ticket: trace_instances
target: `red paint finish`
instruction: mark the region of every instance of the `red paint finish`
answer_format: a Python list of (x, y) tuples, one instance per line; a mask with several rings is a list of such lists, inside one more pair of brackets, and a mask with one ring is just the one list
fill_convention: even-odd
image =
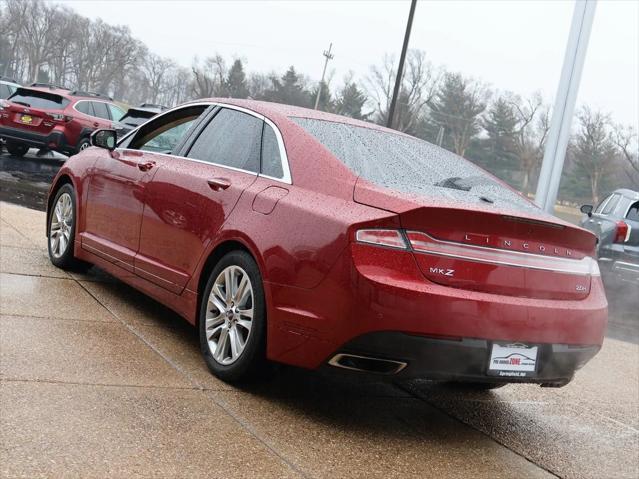
[[(76, 256), (94, 263), (177, 311), (193, 324), (196, 320), (202, 275), (208, 257), (229, 240), (240, 244), (254, 256), (263, 277), (267, 308), (267, 354), (270, 359), (309, 368), (320, 367), (347, 342), (370, 331), (397, 331), (415, 335), (575, 345), (601, 345), (607, 320), (607, 304), (599, 275), (580, 275), (419, 252), (359, 243), (355, 240), (358, 229), (380, 228), (423, 232), (441, 241), (489, 249), (487, 255), (502, 251), (532, 254), (551, 263), (554, 257), (577, 261), (594, 255), (594, 235), (560, 220), (549, 222), (547, 216), (440, 202), (431, 198), (410, 198), (363, 182), (287, 116), (292, 115), (361, 124), (353, 120), (281, 105), (228, 99), (218, 101), (253, 110), (271, 120), (280, 129), (285, 145), (293, 182), (289, 184), (258, 175), (168, 155), (122, 150), (111, 153), (92, 148), (66, 161), (53, 185), (66, 178), (75, 185), (79, 201)], [(430, 269), (457, 270), (452, 278)], [(142, 172), (136, 165), (153, 161), (153, 168)]]

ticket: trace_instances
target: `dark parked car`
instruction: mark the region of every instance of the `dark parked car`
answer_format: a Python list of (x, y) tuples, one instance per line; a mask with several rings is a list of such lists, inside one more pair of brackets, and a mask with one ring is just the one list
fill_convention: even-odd
[(130, 108), (123, 117), (119, 120), (115, 126), (118, 136), (121, 137), (160, 113), (167, 110), (169, 108), (160, 105), (144, 103), (136, 108)]
[(19, 87), (7, 100), (0, 100), (0, 137), (6, 141), (6, 147), (12, 155), (23, 156), (30, 147), (51, 150), (70, 155), (77, 153), (90, 145), (89, 136), (97, 128), (112, 128), (114, 120), (118, 122), (125, 112), (113, 102), (111, 98), (97, 93), (80, 91), (72, 91), (60, 86), (35, 82), (29, 87)]
[(583, 205), (580, 210), (587, 215), (582, 221), (581, 225), (596, 234), (598, 238), (598, 245), (597, 249), (600, 266), (604, 279), (617, 280), (639, 285), (639, 192), (626, 189), (618, 189), (604, 199), (593, 211), (593, 205)]
[(316, 369), (324, 368), (350, 375), (373, 373), (392, 378), (422, 377), (435, 380), (466, 382), (483, 389), (519, 381), (561, 387), (600, 350), (607, 320), (607, 304), (595, 256), (596, 237), (590, 232), (546, 214), (513, 189), (466, 160), (432, 144), (380, 126), (313, 110), (249, 100), (199, 100), (162, 113), (118, 141), (114, 130), (97, 130), (92, 136), (93, 147), (69, 159), (59, 171), (49, 193), (47, 230), (50, 259), (56, 267), (69, 268), (81, 261), (95, 264), (168, 306), (199, 328), (202, 353), (210, 370), (224, 380), (237, 381), (259, 372), (265, 360)]

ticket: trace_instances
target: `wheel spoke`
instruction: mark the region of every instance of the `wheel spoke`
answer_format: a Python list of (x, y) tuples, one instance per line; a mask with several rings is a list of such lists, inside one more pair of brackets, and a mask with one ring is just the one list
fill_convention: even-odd
[(221, 299), (212, 291), (210, 296), (209, 297), (208, 311), (211, 311), (214, 307), (221, 314), (225, 313), (227, 308), (226, 309), (226, 305), (222, 299)]
[(59, 248), (60, 236), (57, 234), (54, 235), (56, 236), (52, 237), (52, 241), (53, 240), (51, 247), (52, 253), (55, 255), (59, 255)]
[(215, 353), (215, 357), (219, 362), (223, 362), (227, 345), (228, 339), (228, 333), (229, 331), (227, 327), (222, 327), (220, 335), (218, 339), (216, 348)]
[(65, 252), (67, 243), (67, 240), (64, 234), (63, 234), (59, 236), (59, 252), (58, 250), (59, 255), (61, 255)]
[(225, 271), (225, 275), (224, 279), (225, 285), (225, 294), (226, 292), (225, 299), (229, 305), (233, 297), (234, 281), (234, 272), (233, 268), (227, 268)]
[(253, 309), (252, 307), (248, 309), (242, 309), (238, 310), (241, 318), (246, 318), (253, 319)]
[(237, 321), (237, 325), (240, 326), (246, 330), (247, 332), (250, 331), (250, 330), (252, 326), (252, 321), (243, 319), (238, 319)]
[(218, 327), (220, 325), (224, 323), (224, 319), (225, 319), (222, 314), (219, 315), (214, 317), (206, 318), (205, 327), (207, 331), (211, 330)]
[(242, 348), (238, 341), (238, 335), (236, 327), (230, 328), (228, 333), (230, 342), (231, 350), (231, 359), (234, 360), (241, 354)]

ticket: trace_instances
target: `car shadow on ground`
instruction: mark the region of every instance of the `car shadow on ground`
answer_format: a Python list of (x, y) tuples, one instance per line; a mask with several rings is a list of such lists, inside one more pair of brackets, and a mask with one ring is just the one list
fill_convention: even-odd
[[(226, 390), (241, 395), (245, 401), (256, 402), (279, 417), (304, 418), (314, 424), (342, 430), (347, 427), (351, 434), (363, 437), (373, 434), (397, 435), (397, 437), (423, 436), (425, 430), (455, 443), (455, 437), (447, 431), (454, 420), (442, 414), (424, 401), (396, 384), (348, 375), (342, 376), (338, 370), (318, 372), (282, 365), (273, 365), (258, 379), (240, 386), (221, 383), (209, 374), (201, 355), (197, 329), (174, 312), (140, 292), (93, 267), (87, 274), (77, 277), (89, 292), (137, 335), (175, 366), (194, 380), (198, 388), (216, 390), (220, 384)], [(492, 392), (486, 392), (479, 395), (486, 400), (492, 398)], [(438, 388), (439, 394), (447, 394), (446, 388)], [(206, 377), (215, 383), (211, 386)]]

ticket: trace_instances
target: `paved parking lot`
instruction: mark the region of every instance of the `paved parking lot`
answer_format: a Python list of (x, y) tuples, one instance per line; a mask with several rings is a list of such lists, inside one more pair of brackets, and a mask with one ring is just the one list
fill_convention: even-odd
[(44, 213), (0, 202), (0, 474), (5, 477), (477, 477), (503, 478), (546, 477), (639, 477), (639, 346), (608, 338), (602, 351), (570, 385), (559, 390), (527, 386), (510, 386), (491, 393), (477, 394), (448, 391), (424, 383), (355, 385), (284, 367), (268, 380), (245, 389), (234, 388), (211, 377), (200, 359), (196, 331), (172, 312), (94, 268), (85, 275), (68, 274), (51, 266), (46, 255)]

